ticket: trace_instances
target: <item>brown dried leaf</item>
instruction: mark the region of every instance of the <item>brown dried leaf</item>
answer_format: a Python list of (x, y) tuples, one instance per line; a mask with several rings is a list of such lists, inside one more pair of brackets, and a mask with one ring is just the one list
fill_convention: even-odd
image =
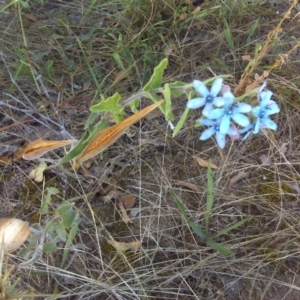
[(0, 156), (0, 165), (1, 167), (5, 167), (11, 165), (12, 165), (12, 157), (11, 159), (12, 153), (10, 152), (6, 152), (5, 154), (1, 155)]
[(83, 83), (82, 91), (85, 91), (89, 89), (92, 83), (90, 80), (88, 80)]
[(187, 15), (186, 13), (183, 13), (179, 15), (179, 19), (182, 21), (186, 19)]
[(174, 181), (174, 184), (182, 186), (184, 186), (193, 190), (197, 192), (197, 193), (201, 193), (201, 192), (200, 188), (196, 185), (188, 182), (182, 181)]
[(249, 172), (239, 172), (236, 176), (232, 177), (229, 182), (229, 188), (233, 187), (231, 186), (233, 185), (237, 182), (242, 179), (248, 178), (249, 176)]
[(67, 140), (63, 141), (47, 140), (38, 139), (28, 144), (24, 151), (22, 158), (26, 160), (32, 160), (40, 158), (42, 156), (48, 152), (73, 143), (77, 142), (77, 140)]
[(132, 224), (133, 222), (129, 217), (127, 214), (127, 213), (122, 202), (120, 201), (119, 200), (118, 204), (121, 211), (122, 217), (123, 220), (125, 224)]
[[(198, 157), (194, 156), (194, 158), (201, 167), (208, 167), (208, 164), (209, 162), (202, 159)], [(212, 169), (218, 169), (218, 167), (214, 164), (211, 162), (210, 161), (210, 165)]]
[(116, 141), (131, 125), (135, 123), (143, 117), (159, 106), (165, 100), (161, 100), (147, 107), (133, 115), (124, 120), (119, 123), (109, 127), (102, 130), (89, 142), (87, 146), (83, 151), (76, 159), (74, 164), (74, 168), (76, 168), (83, 162), (93, 157), (106, 149)]
[(35, 15), (27, 13), (28, 14), (25, 14), (26, 19), (32, 22), (36, 22), (37, 20)]
[(129, 242), (128, 243), (124, 242), (118, 242), (114, 240), (107, 240), (108, 243), (113, 246), (116, 250), (121, 252), (129, 250), (136, 251), (141, 248), (142, 244), (142, 242), (141, 241)]
[(135, 203), (136, 198), (137, 197), (131, 194), (125, 194), (127, 195), (123, 195), (119, 197), (119, 201), (121, 201), (122, 202), (125, 209), (129, 209), (133, 207)]
[(199, 13), (201, 9), (199, 5), (198, 7), (195, 8), (192, 12), (193, 15), (195, 15)]
[(244, 55), (241, 57), (243, 61), (248, 61), (249, 63), (252, 59), (250, 55)]

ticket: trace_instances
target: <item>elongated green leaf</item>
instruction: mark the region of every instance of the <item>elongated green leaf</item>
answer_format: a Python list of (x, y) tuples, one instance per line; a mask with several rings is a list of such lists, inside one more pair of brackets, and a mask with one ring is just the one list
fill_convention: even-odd
[(77, 217), (75, 219), (69, 232), (68, 238), (65, 245), (63, 253), (62, 262), (61, 260), (60, 268), (63, 268), (64, 264), (65, 264), (67, 257), (70, 251), (70, 247), (78, 231), (78, 228), (80, 221), (79, 215), (77, 213)]
[(180, 212), (187, 223), (192, 229), (194, 232), (196, 234), (209, 246), (213, 249), (217, 251), (224, 256), (233, 255), (232, 251), (224, 246), (218, 243), (217, 243), (206, 235), (200, 226), (197, 225), (193, 220), (189, 218), (186, 212), (183, 204), (172, 188), (170, 188), (170, 192), (172, 197), (176, 203)]
[(41, 215), (42, 214), (47, 214), (48, 212), (48, 207), (51, 202), (51, 199), (52, 195), (55, 195), (59, 193), (59, 190), (56, 188), (52, 187), (48, 187), (46, 190), (46, 193), (45, 198), (44, 196), (41, 203), (41, 207), (39, 211)]
[(210, 233), (209, 232), (209, 220), (213, 204), (214, 200), (214, 191), (213, 182), (212, 171), (210, 163), (210, 161), (208, 162), (207, 175), (207, 182), (208, 180), (207, 189), (207, 199), (206, 203), (205, 220), (205, 224), (206, 234)]
[(161, 87), (164, 71), (166, 68), (168, 64), (168, 59), (166, 58), (162, 60), (158, 66), (154, 68), (154, 70), (153, 74), (148, 82), (144, 87), (142, 90), (145, 91), (149, 91), (153, 89)]
[(170, 188), (170, 192), (172, 197), (176, 203), (179, 210), (183, 217), (187, 223), (200, 238), (206, 243), (207, 239), (207, 237), (202, 229), (197, 225), (196, 225), (194, 221), (189, 218), (186, 212), (183, 204), (172, 188)]
[(232, 225), (218, 232), (214, 237), (215, 238), (219, 237), (219, 236), (227, 234), (232, 230), (236, 229), (252, 219), (251, 217), (246, 217), (248, 218), (243, 219)]
[(11, 6), (17, 3), (19, 0), (11, 0), (13, 1), (9, 1), (8, 4), (7, 4), (0, 9), (0, 13), (4, 12), (6, 10)]
[(162, 108), (164, 111), (165, 116), (166, 120), (173, 120), (174, 118), (173, 114), (172, 113), (172, 104), (171, 93), (170, 84), (165, 84), (164, 87), (163, 94), (166, 101), (165, 102), (162, 106)]
[(186, 108), (180, 119), (175, 127), (174, 131), (173, 132), (173, 137), (177, 136), (176, 135), (181, 129), (185, 123), (190, 113), (190, 109), (188, 108)]
[(209, 246), (223, 255), (226, 256), (232, 255), (233, 257), (233, 254), (231, 250), (218, 243), (214, 242), (212, 239), (208, 239), (207, 241), (207, 245)]

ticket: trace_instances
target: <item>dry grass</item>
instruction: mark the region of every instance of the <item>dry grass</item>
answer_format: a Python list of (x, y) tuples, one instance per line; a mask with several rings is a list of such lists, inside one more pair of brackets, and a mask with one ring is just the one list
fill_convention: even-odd
[[(164, 81), (203, 79), (220, 74), (234, 75), (227, 83), (236, 88), (247, 64), (240, 58), (244, 55), (254, 56), (256, 44), (264, 45), (272, 32), (277, 34), (272, 37), (267, 50), (249, 77), (269, 69), (268, 86), (281, 107), (277, 133), (265, 132), (244, 142), (230, 141), (224, 151), (219, 150), (214, 141), (199, 142), (200, 129), (193, 126), (199, 114), (195, 110), (182, 130), (175, 138), (162, 115), (152, 115), (131, 127), (132, 134), (123, 137), (93, 162), (88, 174), (78, 174), (78, 179), (70, 178), (56, 170), (48, 171), (45, 186), (31, 182), (26, 176), (36, 163), (17, 161), (2, 170), (0, 177), (1, 217), (18, 217), (31, 222), (46, 222), (37, 214), (46, 186), (55, 186), (61, 190), (60, 197), (66, 200), (77, 197), (73, 202), (82, 219), (80, 227), (64, 268), (60, 268), (62, 248), (50, 255), (44, 254), (42, 260), (24, 269), (18, 269), (18, 264), (23, 260), (17, 253), (9, 255), (8, 266), (15, 266), (11, 276), (20, 278), (17, 291), (33, 290), (37, 293), (58, 294), (35, 299), (222, 299), (278, 299), (295, 300), (300, 298), (300, 263), (299, 136), (299, 50), (296, 46), (300, 39), (299, 28), (299, 5), (295, 6), (289, 18), (283, 21), (280, 32), (274, 31), (291, 5), (291, 1), (213, 1), (205, 1), (198, 14), (193, 14), (192, 0), (132, 1), (29, 1), (30, 8), (26, 9), (19, 4), (1, 12), (0, 24), (1, 72), (0, 127), (27, 121), (0, 132), (1, 148), (14, 152), (22, 143), (34, 140), (38, 137), (56, 139), (81, 138), (89, 112), (88, 108), (99, 100), (100, 94), (108, 96), (117, 91), (125, 98), (140, 89), (148, 80), (154, 67), (167, 55), (170, 63)], [(210, 235), (214, 236), (221, 230), (248, 216), (252, 217), (251, 221), (216, 240), (235, 252), (235, 259), (226, 259), (203, 243), (186, 224), (169, 192), (171, 185), (184, 204), (187, 212), (200, 226), (205, 227), (207, 172), (195, 162), (193, 155), (212, 161), (220, 167), (214, 173), (215, 200), (210, 219)], [(128, 226), (122, 221), (116, 201), (103, 202), (110, 191), (119, 191), (137, 196), (134, 208), (130, 211), (133, 224)], [(142, 247), (137, 251), (118, 252), (108, 243), (109, 239), (124, 242), (142, 241)], [(185, 108), (186, 99), (181, 99), (172, 104), (176, 123)], [(230, 187), (229, 180), (240, 172), (248, 172), (249, 176)], [(177, 180), (193, 183), (201, 189), (197, 192), (176, 184)], [(119, 71), (130, 72), (123, 80), (116, 80)], [(279, 58), (282, 65), (271, 69)], [(60, 203), (52, 203), (55, 209)]]

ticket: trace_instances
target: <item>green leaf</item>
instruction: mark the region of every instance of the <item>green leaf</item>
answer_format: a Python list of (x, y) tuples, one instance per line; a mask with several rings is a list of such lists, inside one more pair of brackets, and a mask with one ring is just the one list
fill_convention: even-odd
[(162, 60), (159, 65), (154, 68), (154, 70), (153, 74), (148, 82), (144, 87), (142, 90), (144, 91), (148, 91), (161, 87), (164, 71), (166, 68), (168, 64), (168, 59), (166, 58)]
[(70, 151), (59, 161), (59, 165), (65, 164), (65, 163), (69, 162), (81, 153), (82, 153), (87, 144), (89, 137), (90, 139), (90, 135), (89, 131), (86, 131), (76, 146)]
[(207, 245), (209, 246), (220, 253), (224, 256), (230, 256), (228, 255), (234, 256), (233, 252), (229, 249), (220, 244), (215, 242), (211, 239), (208, 239), (207, 241)]
[(190, 113), (190, 109), (188, 108), (186, 108), (184, 112), (180, 118), (180, 119), (175, 127), (175, 128), (173, 132), (173, 137), (177, 136), (176, 135), (181, 129), (185, 123)]
[(86, 130), (91, 126), (93, 126), (93, 124), (96, 118), (100, 116), (99, 115), (98, 113), (91, 113), (86, 122), (84, 129)]
[(214, 200), (214, 192), (213, 179), (211, 166), (209, 160), (208, 164), (207, 173), (207, 182), (208, 180), (207, 187), (207, 198), (206, 205), (205, 218), (205, 222), (206, 234), (208, 234), (209, 230), (209, 220), (213, 204)]
[(172, 197), (176, 203), (179, 210), (183, 217), (187, 223), (198, 236), (206, 243), (207, 239), (207, 237), (203, 230), (197, 225), (196, 225), (194, 221), (189, 218), (187, 214), (183, 204), (176, 194), (172, 188), (170, 188), (170, 192), (172, 196)]
[(186, 93), (185, 92), (184, 88), (187, 87), (187, 84), (184, 82), (177, 81), (169, 84), (171, 91), (171, 96), (175, 98), (180, 97), (182, 94)]
[(90, 107), (90, 110), (95, 113), (108, 112), (119, 114), (124, 110), (124, 108), (119, 102), (121, 99), (121, 97), (119, 93), (115, 93), (114, 95), (110, 97), (105, 100), (102, 100), (97, 104)]
[(45, 242), (43, 246), (43, 252), (46, 253), (51, 253), (57, 250), (57, 246), (55, 242), (51, 241), (49, 242)]
[(66, 228), (70, 228), (78, 215), (78, 213), (73, 209), (73, 205), (68, 203), (66, 203), (59, 207), (56, 211), (57, 214), (61, 217), (62, 221), (62, 225)]
[(63, 255), (61, 263), (60, 268), (64, 268), (63, 267), (65, 263), (70, 250), (70, 247), (78, 231), (78, 227), (80, 222), (79, 218), (74, 222), (73, 223), (69, 233), (67, 242), (66, 243), (64, 248)]
[(43, 198), (41, 203), (41, 207), (39, 211), (40, 215), (49, 213), (48, 212), (48, 207), (51, 202), (51, 199), (52, 195), (55, 195), (59, 193), (59, 190), (56, 188), (52, 187), (48, 187), (46, 190), (46, 194), (44, 198)]
[(61, 223), (63, 222), (59, 222), (54, 225), (54, 229), (56, 234), (56, 238), (57, 238), (61, 241), (66, 241), (67, 237), (67, 233), (65, 229), (65, 226)]
[(0, 9), (0, 14), (6, 10), (11, 6), (17, 3), (19, 0), (11, 0), (13, 1), (9, 1), (9, 3), (5, 5), (5, 6)]
[(250, 217), (246, 217), (248, 218), (243, 219), (232, 225), (218, 232), (214, 237), (215, 238), (216, 238), (222, 235), (228, 234), (230, 231), (235, 229), (239, 227), (245, 223), (251, 220), (252, 218)]
[(178, 208), (186, 222), (191, 227), (195, 234), (197, 234), (201, 239), (203, 241), (209, 246), (224, 256), (233, 255), (233, 254), (230, 249), (229, 249), (218, 243), (217, 243), (207, 236), (204, 232), (201, 227), (197, 225), (194, 221), (189, 218), (186, 212), (183, 204), (176, 194), (172, 188), (170, 188), (170, 192), (178, 207)]
[(161, 105), (165, 115), (166, 120), (173, 120), (174, 118), (173, 114), (172, 113), (172, 104), (171, 93), (170, 84), (165, 84), (164, 87), (163, 94), (166, 101)]

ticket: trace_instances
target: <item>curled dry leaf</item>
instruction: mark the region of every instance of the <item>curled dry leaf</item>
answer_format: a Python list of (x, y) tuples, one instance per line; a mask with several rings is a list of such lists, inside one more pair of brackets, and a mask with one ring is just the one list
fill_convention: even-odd
[(26, 240), (30, 233), (28, 222), (25, 222), (19, 219), (11, 218), (0, 219), (0, 243), (3, 247), (4, 253), (12, 251), (14, 251), (20, 247)]
[(229, 182), (229, 188), (230, 188), (237, 182), (242, 179), (248, 178), (249, 176), (249, 172), (239, 172), (236, 176), (232, 177)]
[(136, 251), (141, 248), (142, 244), (142, 242), (141, 241), (129, 242), (128, 243), (124, 242), (118, 242), (114, 240), (107, 240), (108, 243), (114, 247), (117, 251), (121, 251), (121, 252), (129, 250)]
[(39, 166), (31, 171), (29, 174), (29, 178), (30, 178), (36, 182), (38, 183), (42, 182), (44, 177), (43, 173), (47, 167), (47, 164), (44, 162), (40, 162)]
[(129, 217), (127, 214), (126, 209), (125, 209), (123, 204), (122, 201), (119, 201), (118, 204), (121, 211), (122, 217), (123, 220), (125, 224), (132, 224), (133, 222)]
[(174, 184), (182, 186), (184, 186), (193, 190), (198, 193), (202, 193), (201, 192), (200, 188), (196, 185), (188, 182), (182, 181), (174, 181)]
[(63, 141), (47, 140), (38, 139), (28, 144), (24, 151), (23, 155), (23, 159), (28, 160), (32, 160), (40, 158), (42, 156), (48, 152), (70, 144), (76, 143), (78, 141), (76, 140), (67, 140)]
[[(194, 156), (194, 158), (201, 167), (208, 167), (209, 162), (202, 159), (198, 157)], [(210, 161), (210, 165), (212, 169), (218, 169), (218, 167), (214, 164), (211, 162)]]
[(135, 196), (131, 194), (126, 194), (124, 195), (123, 195), (119, 197), (119, 201), (121, 201), (122, 202), (125, 209), (129, 209), (133, 207), (136, 199), (136, 196)]
[(111, 145), (133, 124), (152, 111), (165, 101), (161, 100), (145, 108), (133, 115), (127, 118), (119, 123), (109, 127), (102, 130), (91, 139), (86, 147), (81, 154), (77, 157), (73, 166), (76, 170), (80, 164), (96, 155), (105, 150)]

